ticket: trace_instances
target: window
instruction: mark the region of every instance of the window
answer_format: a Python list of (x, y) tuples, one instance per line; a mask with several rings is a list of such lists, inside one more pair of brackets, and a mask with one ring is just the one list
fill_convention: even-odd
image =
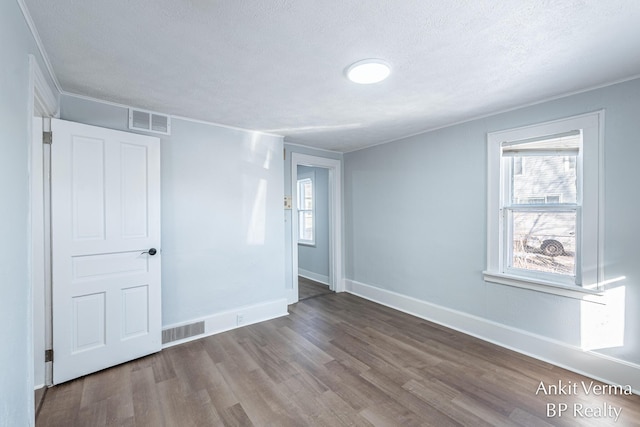
[(553, 287), (576, 290), (583, 292), (597, 291), (602, 271), (599, 262), (601, 258), (600, 218), (600, 123), (602, 112), (528, 127), (488, 134), (489, 154), (488, 264), (484, 276), (487, 281), (559, 293), (548, 288)]
[[(564, 167), (564, 157), (577, 157), (582, 146), (582, 138), (581, 131), (574, 131), (567, 135), (543, 137), (539, 140), (515, 141), (505, 141), (501, 143), (501, 153), (503, 174), (506, 178), (502, 200), (504, 236), (507, 238), (504, 250), (505, 264), (508, 270), (522, 270), (556, 274), (576, 278), (576, 225), (579, 220), (581, 199), (578, 195), (576, 175), (566, 171)], [(527, 157), (527, 174), (518, 173), (512, 166), (517, 164), (516, 159), (523, 159)], [(548, 195), (549, 192), (560, 193), (560, 197)], [(567, 202), (560, 204), (561, 198)]]
[(315, 202), (314, 177), (312, 173), (308, 175), (301, 175), (301, 178), (297, 180), (297, 188), (298, 192), (297, 197), (298, 221), (298, 243), (302, 244), (311, 245), (315, 245)]
[(522, 175), (524, 170), (524, 158), (522, 157), (514, 157), (513, 160), (513, 174), (516, 175)]

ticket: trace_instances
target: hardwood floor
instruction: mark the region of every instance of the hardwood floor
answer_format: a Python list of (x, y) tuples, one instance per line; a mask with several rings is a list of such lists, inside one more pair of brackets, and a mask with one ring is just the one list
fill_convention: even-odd
[(43, 388), (36, 389), (34, 392), (34, 408), (36, 417), (42, 405), (44, 398), (45, 395), (48, 389), (45, 387), (41, 387)]
[(328, 286), (314, 281), (298, 275), (299, 291), (299, 300), (303, 300), (325, 294), (332, 293)]
[[(585, 394), (580, 387), (575, 395), (545, 395), (536, 392), (540, 385), (577, 384), (590, 384), (591, 380), (568, 371), (345, 293), (332, 293), (305, 300), (289, 307), (289, 316), (204, 338), (52, 388), (47, 392), (36, 426), (330, 426), (442, 426), (455, 425), (478, 426), (509, 426), (640, 425), (640, 396)], [(587, 410), (602, 410), (609, 404), (622, 411), (617, 422), (604, 416), (587, 418)], [(568, 404), (562, 417), (546, 418), (546, 404)], [(574, 405), (582, 405), (582, 411), (573, 416)]]

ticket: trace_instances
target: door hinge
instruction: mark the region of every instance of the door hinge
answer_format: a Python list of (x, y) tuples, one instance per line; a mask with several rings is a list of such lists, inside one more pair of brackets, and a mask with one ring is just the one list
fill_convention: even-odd
[(52, 143), (52, 132), (50, 131), (44, 131), (43, 134), (43, 143), (51, 145)]
[(48, 349), (50, 350), (45, 350), (45, 363), (48, 362), (53, 362), (53, 349)]

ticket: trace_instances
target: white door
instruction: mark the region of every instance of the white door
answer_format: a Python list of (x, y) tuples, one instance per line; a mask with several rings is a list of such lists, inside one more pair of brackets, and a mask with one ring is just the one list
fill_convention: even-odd
[(51, 150), (52, 244), (53, 324), (53, 380), (56, 384), (161, 350), (160, 157), (160, 142), (158, 138), (116, 131), (60, 120), (52, 119), (51, 128), (53, 135)]

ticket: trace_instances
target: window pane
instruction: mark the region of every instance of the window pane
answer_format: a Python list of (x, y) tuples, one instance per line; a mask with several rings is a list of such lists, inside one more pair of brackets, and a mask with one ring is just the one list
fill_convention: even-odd
[(306, 178), (298, 181), (298, 209), (313, 209), (313, 184), (311, 179)]
[(313, 198), (312, 183), (310, 180), (306, 180), (303, 185), (304, 189), (303, 205), (303, 209), (313, 209)]
[(304, 178), (297, 181), (298, 185), (298, 198), (297, 202), (298, 206), (298, 224), (299, 228), (298, 233), (298, 237), (299, 241), (308, 242), (314, 242), (313, 217), (314, 202), (313, 199), (313, 181), (309, 178)]
[(575, 276), (575, 248), (576, 212), (529, 212), (511, 212), (510, 216), (512, 235), (512, 257), (510, 261), (511, 267), (521, 269), (566, 275)]
[(310, 211), (299, 211), (299, 240), (313, 241), (313, 213)]
[[(563, 203), (577, 203), (577, 190), (575, 169), (567, 168), (567, 164), (575, 163), (576, 156), (526, 156), (526, 168), (520, 170), (520, 175), (516, 169), (512, 174), (512, 204), (528, 204)], [(513, 157), (514, 167), (519, 157)]]

